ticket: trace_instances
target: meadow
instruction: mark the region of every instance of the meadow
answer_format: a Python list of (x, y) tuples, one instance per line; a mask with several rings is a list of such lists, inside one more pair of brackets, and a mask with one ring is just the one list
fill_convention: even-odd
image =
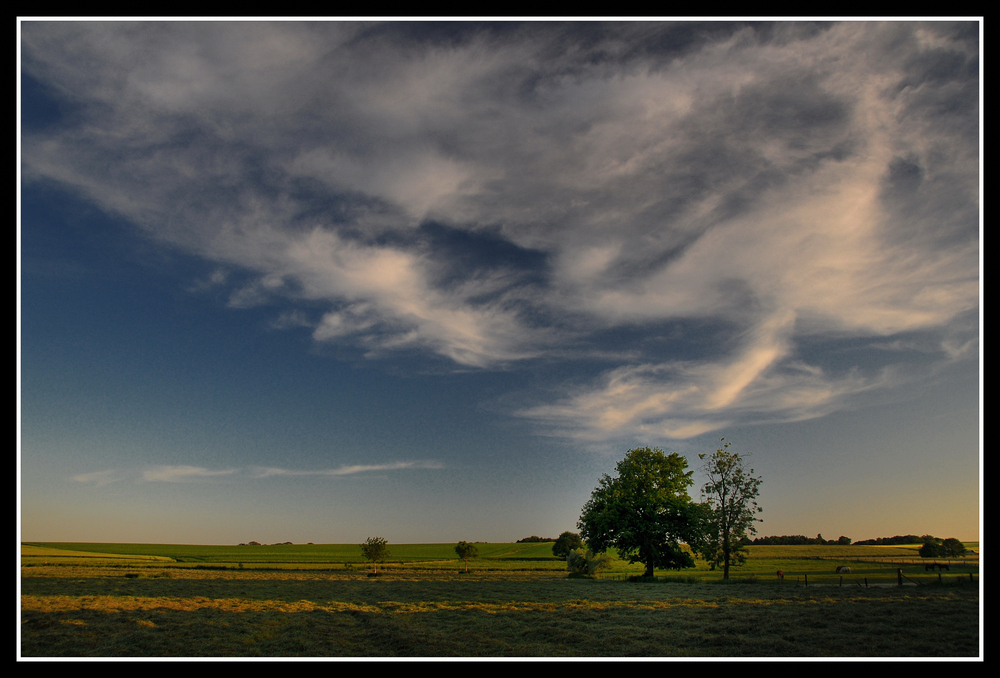
[[(391, 557), (372, 578), (357, 545), (211, 546), (207, 545), (72, 544), (22, 544), (20, 649), (23, 657), (874, 657), (978, 657), (980, 650), (978, 557), (952, 561), (949, 573), (928, 573), (912, 547), (844, 546), (751, 546), (749, 560), (728, 583), (705, 565), (675, 573), (659, 572), (655, 582), (629, 580), (643, 568), (620, 561), (596, 578), (569, 578), (564, 562), (551, 556), (551, 544), (481, 544), (467, 575), (451, 544), (390, 545)], [(850, 565), (851, 575), (835, 575), (835, 565)]]

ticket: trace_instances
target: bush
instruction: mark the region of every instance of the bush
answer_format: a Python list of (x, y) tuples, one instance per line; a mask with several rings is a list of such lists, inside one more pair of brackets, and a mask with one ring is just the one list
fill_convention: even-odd
[(570, 551), (567, 557), (567, 568), (571, 573), (579, 575), (592, 575), (600, 571), (608, 568), (616, 558), (607, 554), (595, 554), (591, 551), (580, 548)]

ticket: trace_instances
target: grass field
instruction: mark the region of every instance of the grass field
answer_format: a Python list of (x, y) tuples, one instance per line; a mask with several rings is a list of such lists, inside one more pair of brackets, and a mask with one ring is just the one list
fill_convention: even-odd
[[(34, 544), (22, 546), (20, 650), (23, 657), (450, 657), (618, 656), (623, 657), (981, 657), (980, 652), (978, 559), (956, 564), (940, 578), (914, 563), (915, 547), (751, 547), (749, 564), (729, 584), (704, 566), (674, 574), (658, 572), (660, 582), (627, 581), (642, 568), (619, 562), (603, 579), (568, 578), (562, 562), (551, 558), (551, 544), (479, 544), (480, 555), (464, 575), (452, 545), (390, 545), (393, 561), (380, 577), (368, 577), (356, 545), (249, 547), (102, 544)], [(832, 573), (836, 564), (850, 564), (853, 574), (842, 578)], [(895, 586), (898, 568), (905, 570), (904, 587)], [(773, 575), (778, 568), (787, 573), (783, 582)], [(259, 559), (243, 558), (246, 548)]]

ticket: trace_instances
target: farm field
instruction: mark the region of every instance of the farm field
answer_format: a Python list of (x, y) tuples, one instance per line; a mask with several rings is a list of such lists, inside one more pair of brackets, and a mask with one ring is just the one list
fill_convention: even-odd
[[(214, 545), (53, 543), (42, 544), (27, 544), (22, 546), (22, 563), (54, 560), (56, 556), (40, 557), (35, 554), (37, 549), (72, 551), (74, 557), (98, 557), (104, 554), (126, 554), (132, 557), (150, 557), (167, 558), (178, 564), (236, 566), (241, 562), (246, 567), (341, 567), (345, 564), (363, 566), (364, 560), (357, 544), (305, 544), (256, 546)], [(552, 557), (552, 543), (492, 544), (477, 544), (480, 556), (480, 566), (505, 569), (564, 569), (564, 562)], [(453, 544), (391, 544), (389, 566), (403, 564), (410, 568), (421, 567), (454, 569), (459, 565)]]
[[(225, 550), (245, 547), (104, 544), (22, 545), (20, 650), (23, 657), (423, 657), (633, 656), (638, 657), (976, 657), (980, 655), (978, 560), (954, 561), (948, 573), (926, 573), (923, 564), (891, 564), (913, 558), (915, 551), (897, 547), (751, 547), (749, 563), (728, 583), (704, 565), (677, 573), (658, 573), (658, 582), (627, 581), (643, 568), (620, 562), (601, 578), (568, 578), (562, 562), (551, 557), (551, 544), (482, 544), (466, 575), (451, 545), (390, 545), (393, 557), (379, 577), (369, 577), (356, 545), (303, 545), (301, 553), (265, 554), (263, 546), (257, 555), (272, 559), (232, 564)], [(836, 564), (851, 565), (851, 576), (834, 575)], [(140, 559), (136, 556), (180, 557), (181, 562)], [(898, 568), (904, 570), (904, 587), (895, 586)], [(784, 582), (774, 576), (777, 568), (785, 572)]]

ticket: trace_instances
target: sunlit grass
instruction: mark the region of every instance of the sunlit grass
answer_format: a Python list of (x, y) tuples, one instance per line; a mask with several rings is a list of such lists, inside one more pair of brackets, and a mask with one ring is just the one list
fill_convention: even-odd
[(29, 544), (21, 544), (20, 553), (22, 559), (28, 559), (28, 562), (46, 562), (50, 560), (79, 560), (84, 559), (91, 561), (98, 559), (119, 561), (124, 560), (157, 561), (171, 561), (167, 557), (145, 554), (106, 552), (99, 552), (83, 550), (76, 550), (47, 546), (41, 546)]
[[(269, 563), (324, 564), (365, 563), (358, 544), (297, 544), (245, 546), (231, 545), (135, 544), (70, 543), (42, 543), (22, 544), (22, 556), (35, 555), (37, 550), (44, 549), (51, 554), (78, 555), (155, 556), (185, 563)], [(552, 543), (477, 543), (479, 561), (490, 562), (495, 566), (512, 561), (544, 567), (546, 562), (554, 566), (563, 561), (552, 556)], [(436, 561), (450, 564), (458, 562), (453, 543), (439, 544), (389, 544), (390, 557), (387, 562), (428, 563)]]

